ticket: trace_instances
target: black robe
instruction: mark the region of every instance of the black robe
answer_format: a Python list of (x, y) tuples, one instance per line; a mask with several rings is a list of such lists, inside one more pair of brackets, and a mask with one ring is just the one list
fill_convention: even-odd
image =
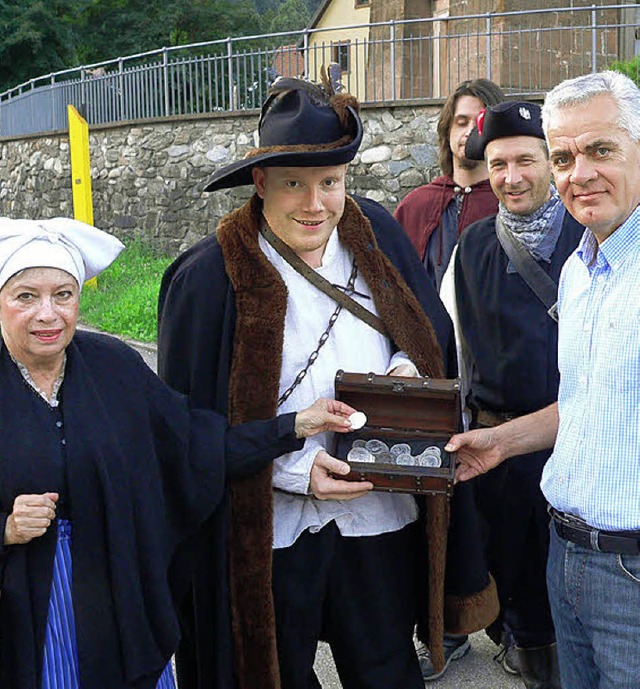
[[(293, 433), (294, 415), (286, 415), (272, 421), (247, 424), (227, 431), (226, 419), (209, 411), (191, 409), (188, 400), (163, 384), (132, 349), (111, 337), (77, 332), (67, 349), (67, 363), (61, 393), (63, 431), (55, 425), (59, 416), (28, 385), (0, 341), (0, 528), (2, 534), (17, 495), (59, 492), (61, 508), (72, 522), (73, 595), (82, 689), (152, 689), (178, 644), (179, 628), (174, 602), (190, 577), (190, 564), (185, 558), (171, 567), (177, 546), (215, 510), (224, 492), (225, 462), (241, 462), (240, 472), (260, 468), (284, 451), (303, 446)], [(56, 542), (55, 522), (45, 535), (23, 545), (3, 546), (0, 553), (1, 688), (5, 689), (41, 689), (43, 648)]]
[[(222, 239), (208, 237), (180, 256), (165, 273), (159, 297), (159, 374), (173, 387), (190, 395), (195, 403), (228, 414), (232, 420), (247, 414), (271, 414), (276, 401), (280, 367), (282, 326), (286, 304), (286, 288), (257, 246), (258, 201), (257, 197), (221, 222)], [(179, 656), (179, 677), (189, 689), (225, 689), (234, 685), (233, 668), (235, 660), (237, 686), (277, 686), (277, 680), (268, 678), (274, 667), (268, 646), (270, 612), (267, 591), (246, 583), (254, 598), (261, 597), (268, 602), (249, 620), (254, 628), (252, 638), (242, 637), (242, 651), (254, 666), (245, 671), (232, 652), (229, 620), (229, 587), (223, 584), (229, 564), (225, 540), (229, 527), (229, 514), (220, 512), (208, 524), (200, 540), (190, 544), (190, 554), (197, 553), (200, 569), (194, 580), (194, 608), (185, 605), (185, 629), (196, 630), (196, 637), (183, 644)], [(412, 349), (424, 357), (427, 346), (415, 349), (416, 333), (421, 332), (426, 341), (428, 329), (433, 328), (446, 362), (455, 357), (450, 320), (432, 285), (425, 280), (423, 268), (402, 228), (378, 203), (357, 197), (356, 204), (348, 198), (344, 216), (338, 227), (341, 239), (355, 251), (360, 270), (374, 294), (379, 313), (386, 313), (387, 325), (395, 328), (402, 340), (394, 342), (411, 356)], [(457, 563), (456, 570), (473, 574), (473, 584), (458, 588), (463, 594), (483, 592), (471, 602), (455, 596), (453, 619), (492, 621), (494, 593), (484, 563), (469, 562), (467, 552), (464, 561)], [(237, 493), (257, 496), (258, 508), (252, 508), (247, 497), (242, 508), (236, 508), (234, 519), (243, 519), (244, 536), (258, 528), (246, 512), (265, 509), (264, 525), (269, 525), (271, 497), (270, 477), (261, 484), (238, 486)], [(267, 553), (257, 541), (243, 549), (244, 560), (237, 569), (270, 569), (271, 541)], [(442, 622), (442, 611), (429, 610), (432, 631)], [(433, 545), (433, 571), (438, 572), (436, 550), (444, 557), (445, 544)], [(441, 631), (432, 635), (438, 657), (442, 660)], [(254, 387), (258, 400), (248, 405), (246, 387)], [(442, 585), (440, 574), (429, 577), (429, 587)], [(442, 359), (433, 362), (435, 375), (443, 375)], [(444, 516), (445, 507), (430, 510), (434, 520)], [(442, 522), (432, 524), (432, 532), (442, 531)], [(234, 378), (242, 383), (244, 391), (234, 385)], [(406, 299), (411, 292), (420, 304)], [(228, 277), (233, 272), (236, 288)], [(424, 323), (425, 312), (431, 325)], [(270, 669), (264, 658), (270, 656)]]
[[(455, 268), (456, 299), (461, 326), (473, 363), (469, 400), (471, 405), (481, 409), (522, 415), (541, 409), (557, 400), (559, 377), (557, 360), (558, 326), (549, 316), (545, 307), (517, 273), (507, 272), (508, 259), (495, 234), (495, 215), (472, 224), (460, 239)], [(478, 479), (478, 499), (481, 510), (489, 525), (489, 559), (503, 606), (515, 595), (529, 600), (527, 613), (528, 627), (551, 628), (544, 578), (548, 537), (546, 503), (539, 487), (543, 467), (550, 454), (550, 449), (514, 458)], [(565, 213), (562, 229), (550, 262), (538, 261), (540, 265), (557, 284), (563, 264), (578, 244), (584, 229), (569, 213)], [(527, 585), (529, 590), (525, 597), (516, 593)], [(524, 585), (524, 571), (530, 580)]]

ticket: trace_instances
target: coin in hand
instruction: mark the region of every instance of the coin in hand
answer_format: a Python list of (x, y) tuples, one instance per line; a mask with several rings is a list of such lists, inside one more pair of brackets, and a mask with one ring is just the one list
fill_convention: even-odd
[(367, 422), (367, 416), (362, 412), (356, 411), (348, 417), (351, 424), (351, 430), (358, 430), (365, 426)]

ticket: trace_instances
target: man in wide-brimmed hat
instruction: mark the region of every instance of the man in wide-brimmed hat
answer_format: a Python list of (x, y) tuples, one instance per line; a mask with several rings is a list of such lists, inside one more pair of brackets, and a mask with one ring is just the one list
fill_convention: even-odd
[[(160, 297), (160, 371), (166, 380), (201, 404), (228, 412), (232, 423), (267, 418), (321, 392), (332, 397), (336, 370), (416, 375), (443, 376), (442, 345), (447, 344), (450, 324), (437, 296), (422, 278), (422, 267), (402, 229), (382, 207), (372, 201), (346, 196), (346, 166), (355, 156), (364, 134), (355, 98), (297, 79), (281, 79), (272, 87), (259, 121), (259, 147), (242, 160), (216, 171), (206, 188), (209, 192), (253, 183), (256, 193), (244, 206), (222, 219), (215, 234), (186, 252), (166, 271)], [(422, 681), (412, 639), (415, 608), (418, 509), (413, 496), (373, 492), (371, 483), (354, 483), (341, 479), (349, 465), (331, 456), (330, 437), (320, 437), (304, 451), (281, 456), (271, 471), (231, 484), (229, 525), (210, 524), (208, 557), (199, 550), (201, 570), (193, 585), (195, 616), (196, 641), (189, 658), (189, 638), (178, 658), (183, 687), (241, 687), (247, 689), (312, 689), (320, 686), (312, 668), (319, 638), (330, 642), (344, 688), (421, 689)], [(445, 548), (446, 498), (429, 498), (427, 517), (430, 527), (430, 593), (435, 639), (441, 639)], [(313, 285), (304, 273), (320, 275), (369, 311), (366, 322)], [(228, 527), (233, 649), (226, 642), (224, 584), (225, 563), (213, 539), (222, 544)], [(492, 617), (482, 597), (471, 606), (460, 605), (453, 614)]]

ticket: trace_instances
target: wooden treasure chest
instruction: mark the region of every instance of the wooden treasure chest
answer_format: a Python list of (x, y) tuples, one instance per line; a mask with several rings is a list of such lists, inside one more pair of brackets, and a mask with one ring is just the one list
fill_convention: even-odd
[(365, 427), (345, 434), (335, 434), (334, 456), (350, 463), (351, 473), (339, 478), (354, 481), (370, 481), (376, 490), (421, 494), (452, 494), (456, 455), (443, 450), (450, 437), (461, 430), (460, 380), (454, 379), (412, 378), (372, 374), (349, 373), (339, 370), (335, 378), (335, 398), (366, 414), (367, 420)]

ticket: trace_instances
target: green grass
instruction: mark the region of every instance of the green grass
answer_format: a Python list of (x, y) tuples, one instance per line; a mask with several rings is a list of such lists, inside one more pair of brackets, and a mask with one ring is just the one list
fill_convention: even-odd
[(98, 276), (97, 289), (87, 285), (83, 288), (80, 309), (80, 322), (106, 332), (125, 337), (146, 342), (156, 341), (157, 315), (157, 301), (160, 283), (163, 272), (172, 259), (157, 253), (139, 239), (130, 243), (111, 266)]

